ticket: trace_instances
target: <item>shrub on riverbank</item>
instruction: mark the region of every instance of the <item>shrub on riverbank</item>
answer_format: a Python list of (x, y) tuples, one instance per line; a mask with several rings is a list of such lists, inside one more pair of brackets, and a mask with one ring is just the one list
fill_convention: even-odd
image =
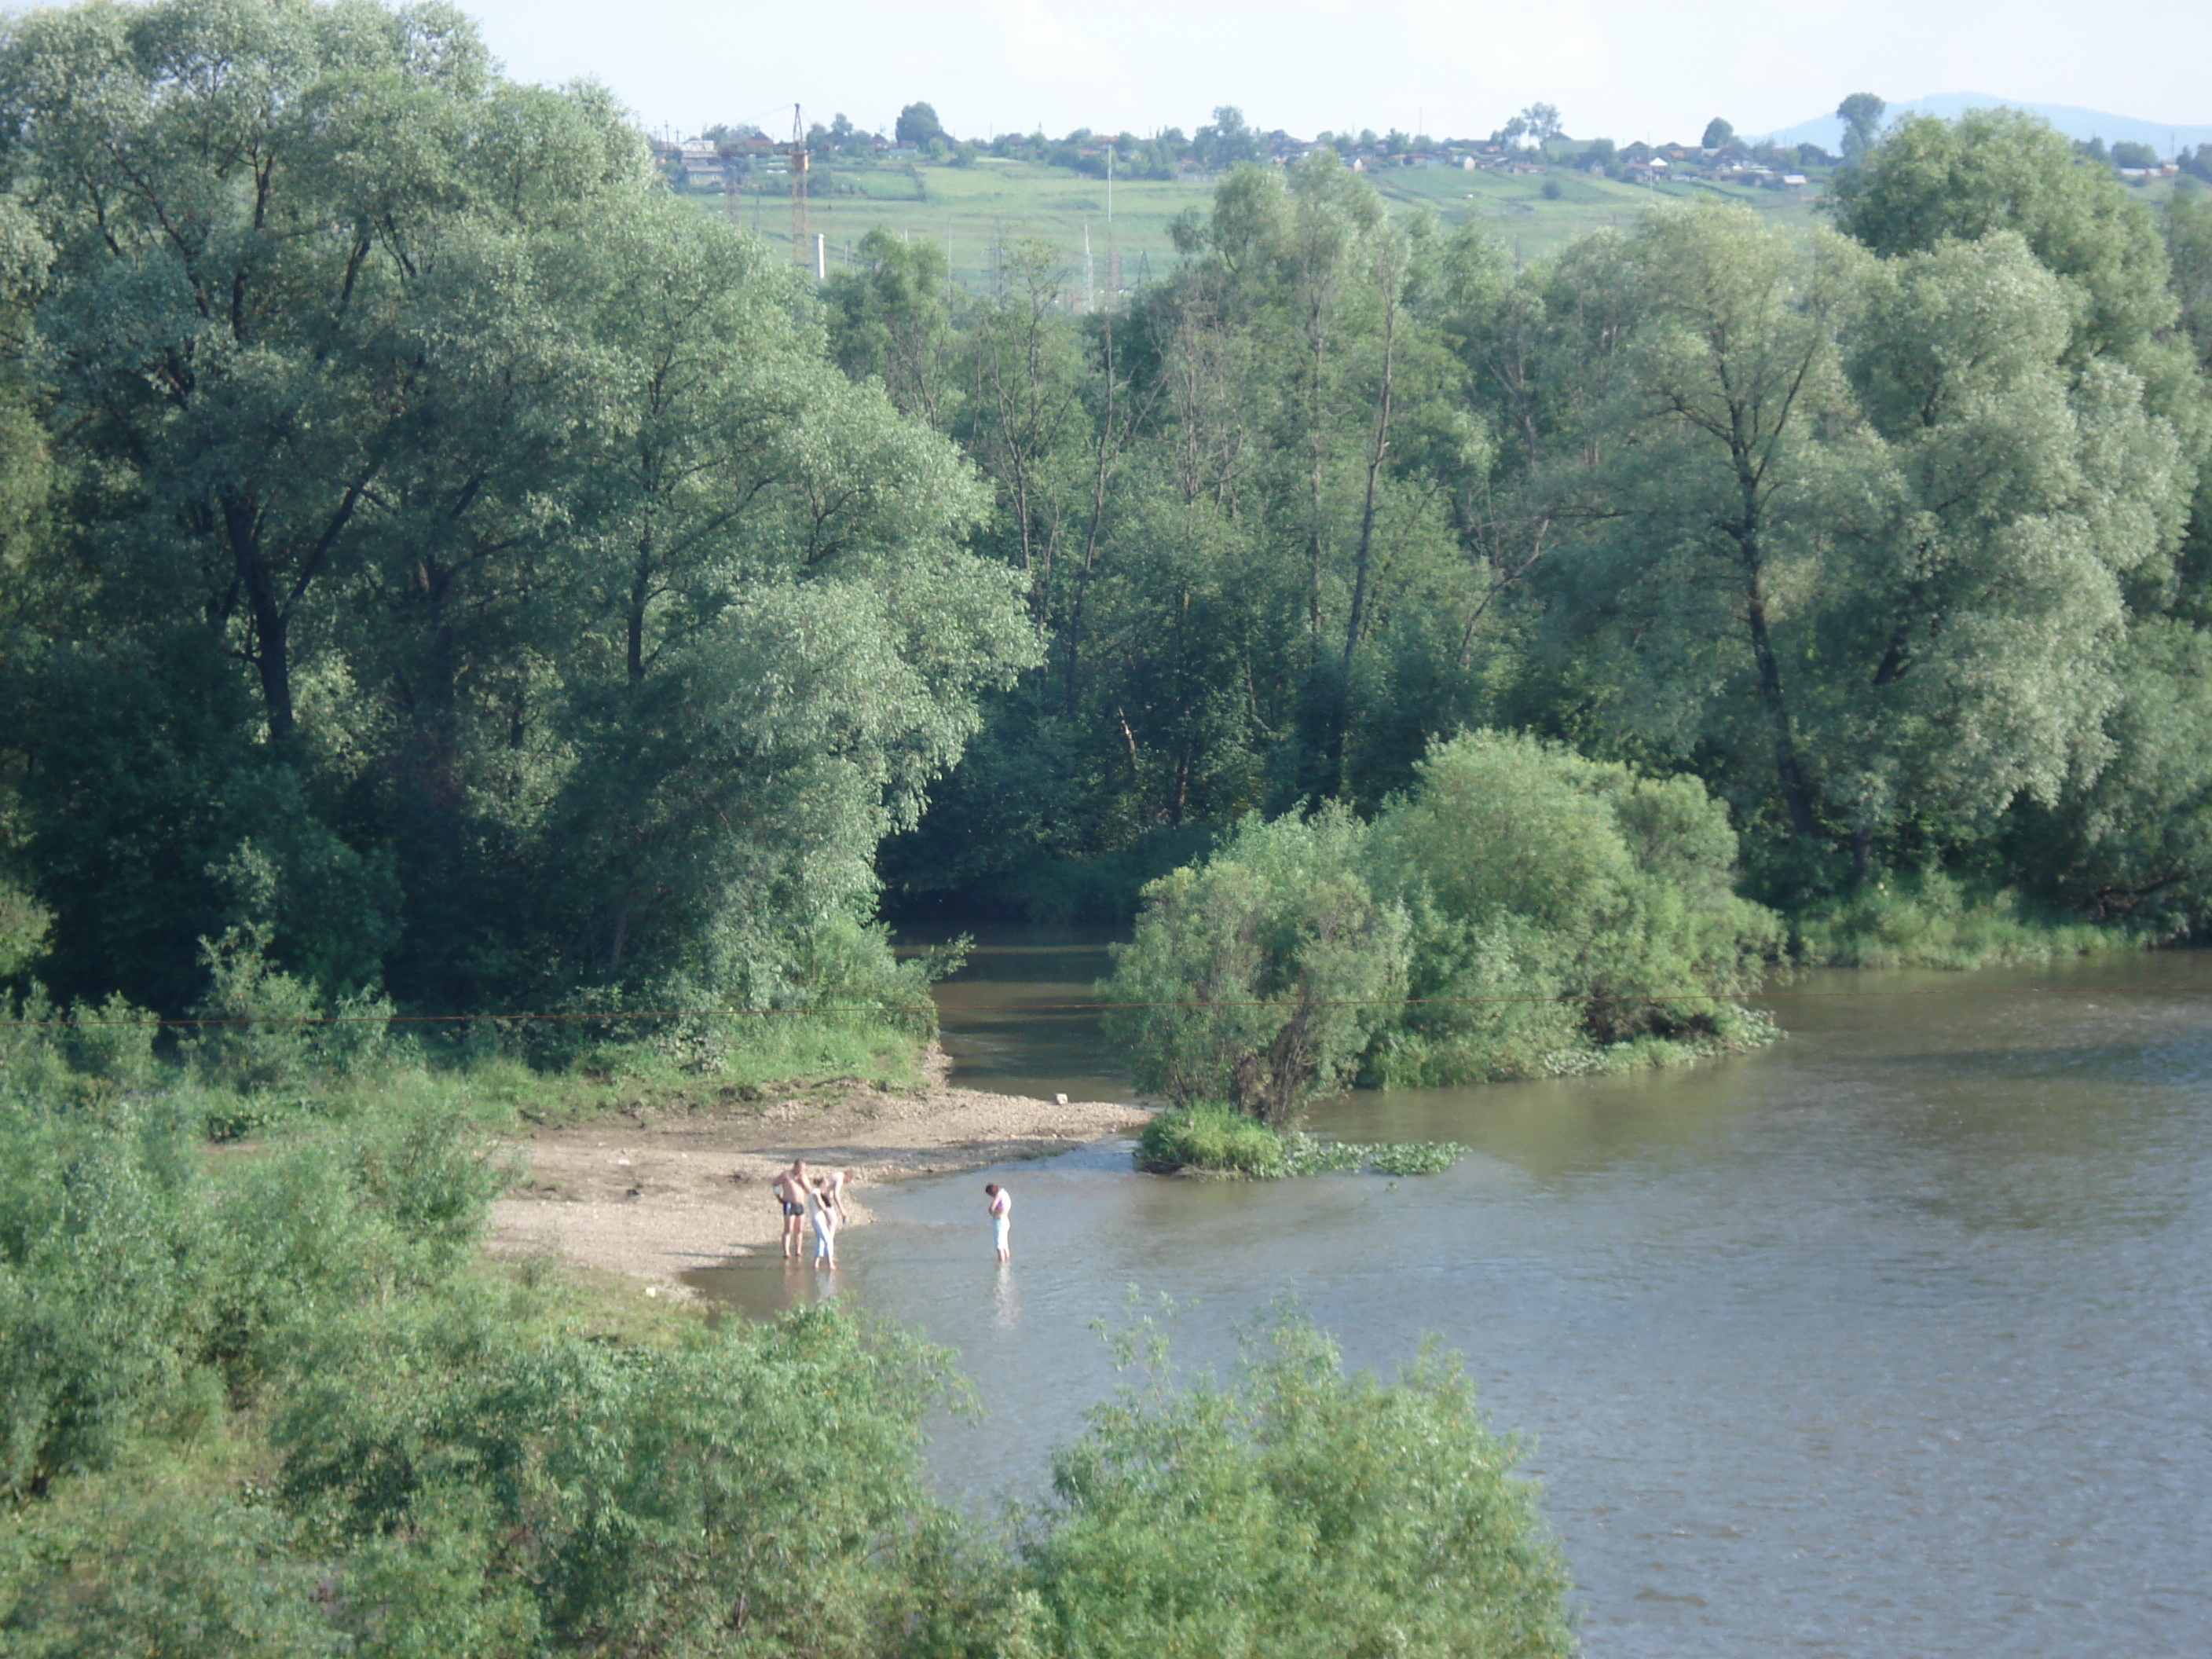
[(1370, 830), (1342, 807), (1328, 807), (1310, 818), (1249, 819), (1217, 854), (1151, 883), (1133, 940), (1115, 948), (1115, 974), (1099, 988), (1111, 1004), (1105, 1029), (1128, 1048), (1136, 1085), (1182, 1104), (1222, 1100), (1271, 1124), (1290, 1121), (1308, 1097), (1348, 1084), (1376, 1036), (1390, 1020), (1405, 993), (1409, 931), (1404, 905), (1378, 897), (1368, 870)]
[(1225, 1106), (1200, 1105), (1156, 1114), (1140, 1135), (1135, 1156), (1138, 1168), (1155, 1174), (1192, 1171), (1265, 1179), (1366, 1170), (1393, 1176), (1434, 1173), (1452, 1167), (1466, 1150), (1452, 1142), (1370, 1144), (1322, 1140), (1296, 1131), (1284, 1132)]
[(2121, 923), (2096, 924), (2058, 915), (2026, 902), (2015, 889), (1976, 892), (1966, 884), (1938, 871), (1880, 876), (1839, 899), (1810, 908), (1792, 920), (1792, 955), (1807, 964), (1875, 969), (1932, 968), (1961, 970), (2016, 963), (2029, 964), (2108, 952), (2139, 950), (2148, 942), (2144, 934)]
[(1255, 1177), (1270, 1177), (1281, 1174), (1285, 1159), (1285, 1138), (1271, 1127), (1249, 1115), (1228, 1108), (1197, 1106), (1157, 1113), (1146, 1124), (1139, 1139), (1135, 1157), (1139, 1168), (1153, 1173), (1169, 1173), (1187, 1169)]
[(1566, 1570), (1537, 1512), (1535, 1487), (1514, 1473), (1519, 1449), (1486, 1431), (1460, 1360), (1431, 1347), (1389, 1382), (1344, 1373), (1336, 1347), (1304, 1319), (1288, 1315), (1249, 1340), (1232, 1384), (1170, 1391), (1160, 1380), (1091, 1412), (1089, 1432), (1055, 1460), (1055, 1507), (1026, 1565), (1048, 1651), (1074, 1659), (1155, 1659), (1169, 1654), (1480, 1654), (1497, 1659), (1565, 1659), (1575, 1649), (1565, 1613)]
[[(929, 1412), (962, 1394), (944, 1353), (834, 1304), (718, 1326), (629, 1292), (606, 1296), (542, 1261), (502, 1267), (472, 1249), (502, 1173), (455, 1102), (361, 1102), (354, 1121), (301, 1116), (250, 1149), (210, 1155), (191, 1102), (116, 1097), (55, 1103), (18, 1095), (0, 1113), (0, 1489), (12, 1506), (0, 1540), (0, 1654), (192, 1653), (247, 1659), (539, 1658), (551, 1652), (649, 1652), (670, 1659), (807, 1651), (826, 1659), (1067, 1659), (1217, 1650), (1214, 1637), (1243, 1627), (1268, 1651), (1350, 1651), (1381, 1612), (1427, 1647), (1532, 1656), (1559, 1652), (1565, 1579), (1510, 1449), (1486, 1434), (1457, 1371), (1428, 1357), (1392, 1385), (1344, 1376), (1323, 1338), (1289, 1328), (1237, 1388), (1103, 1409), (1061, 1464), (1060, 1498), (1012, 1553), (969, 1530), (930, 1494), (920, 1450)], [(1220, 1605), (1182, 1646), (1159, 1620), (1210, 1579)], [(1362, 1446), (1413, 1461), (1383, 1484)], [(1182, 1448), (1173, 1462), (1139, 1467), (1161, 1435)], [(1234, 1545), (1223, 1577), (1206, 1539)]]
[(1669, 1063), (1753, 1046), (1774, 1036), (1771, 1021), (1736, 1004), (1781, 947), (1780, 919), (1733, 891), (1736, 842), (1723, 808), (1693, 779), (1653, 780), (1532, 739), (1485, 732), (1437, 745), (1419, 769), (1419, 787), (1368, 825), (1333, 807), (1308, 820), (1249, 821), (1215, 855), (1149, 886), (1146, 908), (1101, 994), (1125, 1008), (1109, 1015), (1109, 1030), (1127, 1045), (1138, 1084), (1180, 1104), (1223, 1101), (1277, 1125), (1291, 1121), (1304, 1101), (1354, 1079), (1416, 1087)]
[(851, 1078), (893, 1087), (920, 1084), (937, 1027), (927, 986), (958, 955), (939, 952), (863, 986), (829, 980), (815, 1004), (666, 1015), (672, 997), (628, 1006), (610, 999), (552, 1018), (412, 1022), (365, 1000), (326, 1000), (277, 971), (222, 975), (210, 1009), (192, 1020), (169, 1023), (121, 998), (58, 1008), (36, 983), (20, 999), (0, 990), (0, 1100), (98, 1106), (125, 1098), (155, 1098), (196, 1117), (216, 1139), (234, 1139), (295, 1120), (374, 1117), (399, 1101), (437, 1102), (480, 1121), (567, 1121), (647, 1098)]

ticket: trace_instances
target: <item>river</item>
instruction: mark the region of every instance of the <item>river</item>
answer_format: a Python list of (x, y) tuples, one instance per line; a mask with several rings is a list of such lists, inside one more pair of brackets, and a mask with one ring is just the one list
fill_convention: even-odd
[[(2189, 952), (1978, 975), (1817, 973), (1770, 1001), (1790, 1036), (1761, 1054), (1667, 1073), (1351, 1097), (1316, 1112), (1315, 1127), (1350, 1139), (1454, 1139), (1474, 1149), (1449, 1174), (1395, 1182), (1365, 1176), (1248, 1185), (1139, 1177), (1115, 1146), (1003, 1172), (1018, 1200), (1013, 1267), (992, 1263), (979, 1176), (919, 1182), (871, 1195), (881, 1224), (854, 1236), (836, 1289), (957, 1349), (988, 1415), (939, 1424), (932, 1455), (949, 1493), (980, 1510), (1042, 1490), (1051, 1453), (1116, 1382), (1092, 1322), (1126, 1320), (1127, 1287), (1173, 1300), (1176, 1353), (1194, 1369), (1231, 1363), (1235, 1328), (1289, 1292), (1342, 1344), (1348, 1363), (1386, 1370), (1431, 1332), (1468, 1356), (1495, 1426), (1523, 1436), (1575, 1578), (1584, 1648), (1592, 1656), (2202, 1656), (2212, 1644), (2212, 954)], [(1089, 1017), (1049, 1006), (1082, 999), (1105, 961), (1096, 937), (1035, 933), (989, 936), (941, 1000), (957, 1079), (1013, 1091), (1127, 1092), (1127, 1074)], [(707, 1276), (718, 1293), (757, 1311), (817, 1289), (775, 1268)]]

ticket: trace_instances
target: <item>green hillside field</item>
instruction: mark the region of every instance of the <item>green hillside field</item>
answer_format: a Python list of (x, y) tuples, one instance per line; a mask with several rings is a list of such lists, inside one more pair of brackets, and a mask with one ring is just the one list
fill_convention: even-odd
[[(825, 237), (830, 269), (846, 264), (863, 234), (876, 227), (948, 244), (955, 281), (973, 290), (992, 286), (994, 247), (1029, 238), (1048, 240), (1061, 250), (1079, 292), (1087, 230), (1095, 290), (1103, 294), (1116, 260), (1124, 288), (1173, 267), (1170, 222), (1185, 209), (1206, 210), (1218, 179), (1195, 174), (1169, 181), (1115, 180), (1109, 222), (1105, 181), (1040, 163), (984, 157), (969, 166), (823, 162), (812, 172), (809, 228)], [(1812, 193), (1683, 181), (1651, 186), (1621, 183), (1563, 167), (1533, 173), (1387, 167), (1366, 175), (1392, 207), (1405, 212), (1431, 211), (1447, 228), (1478, 218), (1527, 262), (1597, 228), (1628, 224), (1654, 203), (1718, 196), (1747, 204), (1778, 223), (1809, 226), (1817, 219)], [(704, 192), (693, 197), (706, 211), (732, 211), (774, 243), (789, 246), (791, 216), (785, 179), (773, 175), (730, 198)], [(1543, 194), (1547, 183), (1559, 187), (1555, 200)]]

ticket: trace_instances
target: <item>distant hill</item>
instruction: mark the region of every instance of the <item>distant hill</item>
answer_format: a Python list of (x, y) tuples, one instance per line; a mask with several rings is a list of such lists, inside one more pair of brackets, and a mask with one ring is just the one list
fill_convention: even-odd
[[(2059, 131), (2078, 141), (2100, 137), (2105, 142), (2131, 141), (2148, 144), (2160, 155), (2170, 157), (2175, 148), (2212, 143), (2212, 125), (2164, 123), (2069, 106), (2011, 100), (1977, 92), (1932, 94), (1906, 103), (1893, 105), (1884, 118), (1886, 122), (1911, 112), (1953, 118), (1971, 109), (2005, 106), (2018, 108), (2041, 116)], [(1814, 143), (1833, 153), (1840, 148), (1843, 123), (1832, 112), (1772, 134), (1778, 143)]]

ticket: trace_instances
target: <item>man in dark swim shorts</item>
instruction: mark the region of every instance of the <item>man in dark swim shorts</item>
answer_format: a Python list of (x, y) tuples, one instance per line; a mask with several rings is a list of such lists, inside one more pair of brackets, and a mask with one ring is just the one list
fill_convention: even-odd
[(795, 1158), (792, 1168), (777, 1177), (770, 1188), (781, 1203), (783, 1223), (783, 1255), (787, 1259), (804, 1256), (808, 1182), (803, 1159)]

